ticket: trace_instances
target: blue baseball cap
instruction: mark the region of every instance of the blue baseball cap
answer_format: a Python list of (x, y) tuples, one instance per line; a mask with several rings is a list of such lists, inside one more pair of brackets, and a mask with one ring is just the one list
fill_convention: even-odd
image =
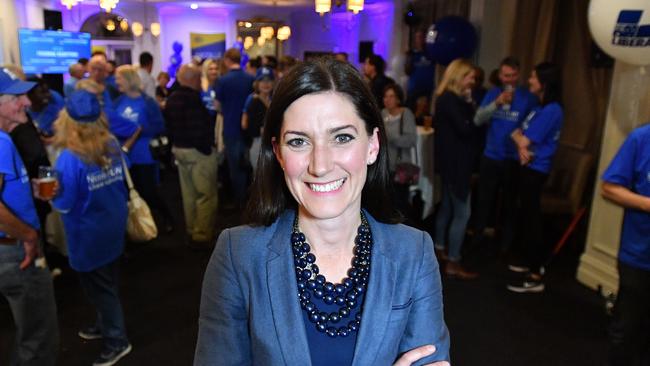
[(76, 121), (82, 123), (94, 122), (99, 119), (101, 112), (101, 108), (97, 96), (85, 90), (77, 90), (67, 97), (65, 105), (66, 110), (70, 117)]
[(255, 81), (259, 81), (265, 79), (272, 81), (274, 80), (274, 74), (272, 69), (267, 67), (262, 67), (257, 70)]
[(20, 80), (13, 72), (6, 68), (0, 68), (0, 94), (21, 95), (26, 93), (33, 88), (37, 84), (34, 82), (28, 82)]

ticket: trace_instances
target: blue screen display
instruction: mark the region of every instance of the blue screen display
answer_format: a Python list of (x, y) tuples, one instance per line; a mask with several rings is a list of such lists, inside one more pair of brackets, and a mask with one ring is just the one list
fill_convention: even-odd
[(77, 62), (79, 58), (89, 58), (91, 53), (91, 37), (89, 33), (47, 30), (18, 29), (21, 60), (22, 68), (26, 74), (39, 74), (43, 73), (56, 74), (67, 73), (69, 65)]

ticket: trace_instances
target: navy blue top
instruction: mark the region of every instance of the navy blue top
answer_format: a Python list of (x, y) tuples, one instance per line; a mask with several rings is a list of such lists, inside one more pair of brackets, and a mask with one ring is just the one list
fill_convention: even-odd
[[(335, 365), (346, 366), (352, 364), (358, 332), (353, 332), (346, 337), (339, 337), (333, 338), (324, 333), (318, 331), (314, 323), (310, 322), (307, 311), (302, 311), (309, 348), (312, 366), (328, 366)], [(313, 297), (309, 300), (313, 302), (320, 311), (330, 313), (339, 311), (340, 306), (335, 304), (326, 304), (323, 300)], [(358, 298), (358, 305), (351, 312), (349, 317), (341, 320), (337, 326), (341, 327), (345, 327), (350, 321), (354, 321), (356, 315), (363, 305), (363, 300), (364, 296), (362, 293)]]
[(408, 79), (407, 90), (410, 93), (425, 93), (429, 94), (433, 92), (435, 84), (435, 69), (436, 65), (434, 60), (424, 51), (412, 51), (409, 59), (412, 72)]
[(240, 69), (235, 69), (230, 71), (218, 80), (215, 89), (217, 99), (221, 104), (221, 108), (224, 118), (223, 137), (227, 139), (238, 139), (242, 137), (241, 130), (241, 119), (246, 99), (253, 91), (252, 85), (255, 78)]
[[(632, 131), (619, 150), (602, 177), (603, 181), (623, 186), (640, 195), (650, 197), (650, 123)], [(620, 261), (636, 268), (650, 271), (650, 213), (632, 209), (626, 207), (623, 223), (619, 253), (618, 257)]]

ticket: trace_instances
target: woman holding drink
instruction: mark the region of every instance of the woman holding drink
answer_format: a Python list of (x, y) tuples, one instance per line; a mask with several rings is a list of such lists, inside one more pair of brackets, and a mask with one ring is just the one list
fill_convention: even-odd
[[(119, 145), (109, 131), (96, 96), (83, 90), (77, 90), (67, 98), (65, 107), (54, 125), (55, 131), (54, 144), (63, 150), (56, 162), (55, 173), (59, 180), (59, 186), (52, 201), (54, 207), (62, 214), (69, 251), (69, 264), (78, 274), (81, 285), (89, 301), (97, 308), (96, 324), (79, 331), (78, 335), (85, 340), (102, 339), (104, 344), (101, 353), (92, 365), (99, 366), (112, 365), (131, 351), (131, 345), (127, 338), (121, 304), (118, 294), (118, 261), (123, 251), (127, 214), (127, 193), (124, 181), (124, 168)], [(39, 183), (39, 193), (49, 194), (51, 178), (46, 176)]]

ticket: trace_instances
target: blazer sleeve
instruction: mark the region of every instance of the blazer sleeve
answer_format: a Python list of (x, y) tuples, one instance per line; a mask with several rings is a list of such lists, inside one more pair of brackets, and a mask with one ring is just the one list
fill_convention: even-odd
[(420, 360), (412, 365), (424, 365), (432, 362), (445, 360), (449, 361), (450, 336), (444, 320), (442, 288), (438, 264), (433, 253), (433, 242), (428, 233), (423, 232), (422, 243), (422, 258), (416, 279), (412, 307), (404, 334), (400, 342), (399, 350), (400, 354), (423, 345), (432, 344), (436, 347), (436, 353)]
[(248, 313), (243, 294), (236, 275), (232, 259), (232, 244), (229, 230), (225, 230), (220, 235), (206, 270), (203, 283), (200, 309), (198, 338), (195, 351), (194, 366), (213, 365), (248, 365), (252, 364), (251, 357), (250, 339), (248, 333)]

